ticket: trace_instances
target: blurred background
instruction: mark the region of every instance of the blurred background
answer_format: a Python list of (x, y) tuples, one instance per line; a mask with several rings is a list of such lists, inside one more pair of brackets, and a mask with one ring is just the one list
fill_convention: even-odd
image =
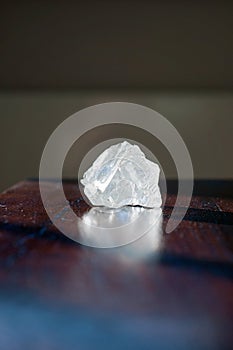
[[(233, 1), (170, 1), (166, 0), (152, 1), (147, 0), (141, 1), (70, 1), (13, 1), (1, 2), (0, 19), (0, 121), (1, 131), (0, 146), (1, 166), (0, 191), (18, 181), (30, 177), (37, 177), (40, 159), (43, 148), (52, 131), (67, 117), (81, 109), (94, 104), (111, 101), (126, 101), (142, 104), (158, 111), (174, 124), (186, 143), (192, 158), (196, 178), (233, 178), (232, 152), (233, 146), (233, 47), (232, 43), (233, 35), (232, 27)], [(165, 162), (164, 168), (167, 178), (175, 177), (175, 168)], [(164, 155), (162, 147), (154, 150), (158, 159)], [(74, 176), (72, 166), (66, 168), (66, 176)], [(119, 131), (118, 137), (125, 136)]]

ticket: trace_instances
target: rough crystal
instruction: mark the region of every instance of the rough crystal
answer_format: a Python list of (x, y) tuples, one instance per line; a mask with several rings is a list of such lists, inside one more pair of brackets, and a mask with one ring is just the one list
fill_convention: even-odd
[(160, 170), (158, 165), (150, 160), (146, 159), (145, 155), (137, 145), (133, 145), (126, 141), (107, 148), (102, 154), (100, 154), (92, 165), (84, 174), (81, 182), (84, 186), (84, 192), (87, 197), (94, 206), (103, 206), (113, 208), (119, 208), (128, 205), (138, 205), (144, 207), (152, 208), (161, 206), (161, 196), (158, 184)]

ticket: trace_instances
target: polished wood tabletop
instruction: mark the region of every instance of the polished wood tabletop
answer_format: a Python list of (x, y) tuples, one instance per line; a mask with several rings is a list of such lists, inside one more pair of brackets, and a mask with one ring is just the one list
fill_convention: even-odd
[[(184, 218), (177, 228), (169, 234), (165, 233), (166, 224), (171, 214), (176, 197), (176, 182), (168, 181), (168, 193), (162, 215), (161, 228), (156, 237), (145, 235), (136, 242), (122, 247), (108, 249), (87, 247), (66, 237), (51, 222), (42, 204), (38, 181), (31, 179), (17, 184), (0, 195), (0, 349), (120, 349), (231, 349), (233, 345), (233, 225), (233, 185), (231, 181), (196, 181), (190, 205)], [(67, 200), (77, 215), (81, 218), (91, 209), (81, 196), (76, 183), (72, 181), (64, 181), (63, 185)], [(55, 200), (54, 205), (54, 215), (60, 220), (67, 221), (65, 210)], [(50, 181), (46, 184), (56, 190), (56, 181)]]

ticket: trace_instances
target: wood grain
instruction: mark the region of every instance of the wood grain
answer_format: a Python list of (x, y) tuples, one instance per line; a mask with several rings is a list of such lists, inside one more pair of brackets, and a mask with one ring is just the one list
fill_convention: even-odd
[[(98, 249), (82, 246), (66, 237), (55, 228), (48, 218), (40, 198), (38, 182), (30, 180), (21, 182), (0, 195), (0, 285), (1, 289), (0, 306), (4, 306), (0, 315), (0, 340), (1, 348), (23, 349), (26, 345), (34, 342), (31, 338), (15, 328), (10, 314), (21, 314), (23, 321), (31, 334), (36, 334), (44, 349), (61, 349), (79, 344), (81, 348), (115, 348), (133, 346), (137, 349), (154, 349), (156, 342), (160, 349), (209, 349), (231, 348), (232, 341), (233, 301), (233, 259), (232, 248), (233, 201), (231, 196), (232, 183), (228, 182), (229, 193), (220, 190), (227, 187), (222, 181), (219, 185), (212, 183), (201, 190), (201, 182), (197, 182), (191, 204), (182, 222), (173, 233), (162, 235), (160, 249), (151, 253), (146, 259), (132, 259), (127, 249)], [(75, 183), (65, 181), (64, 186), (66, 195), (77, 215), (81, 216), (90, 209), (81, 198)], [(174, 191), (170, 190), (163, 212), (163, 228), (170, 216), (175, 198)], [(44, 314), (49, 311), (51, 322), (56, 322), (58, 331), (52, 330), (46, 335), (48, 320)], [(63, 212), (58, 203), (54, 203), (55, 210), (63, 218)], [(36, 319), (31, 323), (27, 311), (29, 307)], [(13, 340), (13, 334), (17, 342), (16, 346)], [(77, 322), (77, 335), (75, 332)]]

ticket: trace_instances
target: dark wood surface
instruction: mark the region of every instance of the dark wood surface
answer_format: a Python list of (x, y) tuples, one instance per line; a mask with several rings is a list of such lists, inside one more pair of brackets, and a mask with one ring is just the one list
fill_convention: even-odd
[[(233, 256), (232, 252), (233, 222), (232, 182), (198, 181), (195, 185), (195, 189), (191, 204), (182, 222), (172, 234), (162, 234), (160, 248), (151, 253), (144, 259), (132, 256), (132, 248), (99, 249), (82, 246), (72, 241), (59, 232), (50, 222), (41, 202), (38, 183), (35, 179), (19, 183), (0, 195), (0, 349), (125, 349), (231, 349), (233, 338), (232, 334), (233, 316)], [(67, 199), (80, 217), (90, 209), (77, 193), (77, 185), (67, 181), (64, 185)], [(165, 227), (175, 200), (171, 182), (168, 186), (169, 192), (163, 212), (163, 227)], [(64, 220), (62, 208), (58, 209), (59, 218)], [(59, 207), (59, 203), (54, 203), (55, 207)]]

